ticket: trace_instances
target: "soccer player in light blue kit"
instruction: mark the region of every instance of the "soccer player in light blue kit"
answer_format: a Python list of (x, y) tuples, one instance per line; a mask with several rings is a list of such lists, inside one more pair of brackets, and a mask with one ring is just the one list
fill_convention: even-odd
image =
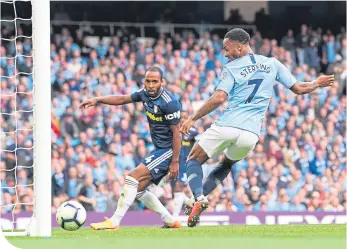
[[(190, 212), (188, 220), (188, 226), (192, 227), (196, 225), (202, 212), (208, 207), (207, 195), (213, 191), (217, 185), (223, 181), (229, 173), (232, 166), (247, 155), (256, 145), (266, 111), (273, 93), (273, 85), (277, 81), (297, 94), (303, 94), (310, 93), (320, 87), (331, 86), (334, 80), (334, 76), (321, 76), (312, 82), (297, 82), (288, 69), (276, 59), (254, 54), (249, 45), (250, 36), (245, 30), (237, 28), (226, 33), (223, 42), (224, 53), (231, 61), (224, 66), (220, 78), (220, 82), (215, 92), (194, 115), (183, 124), (180, 129), (183, 134), (188, 134), (189, 129), (197, 120), (213, 111), (224, 102), (228, 100), (228, 106), (212, 126), (202, 134), (190, 153), (186, 165), (189, 184), (196, 201)], [(206, 181), (202, 186), (203, 173), (201, 166), (209, 158), (218, 156), (223, 150), (225, 155), (223, 161), (209, 175)]]

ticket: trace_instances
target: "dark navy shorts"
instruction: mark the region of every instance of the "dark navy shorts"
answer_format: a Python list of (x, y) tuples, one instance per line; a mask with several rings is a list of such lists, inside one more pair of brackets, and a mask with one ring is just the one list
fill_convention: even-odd
[(172, 148), (167, 148), (165, 149), (156, 149), (152, 151), (150, 155), (145, 158), (142, 162), (149, 170), (151, 174), (152, 178), (152, 182), (157, 185), (161, 180), (162, 178), (168, 174), (169, 166), (171, 162), (172, 158), (173, 152)]

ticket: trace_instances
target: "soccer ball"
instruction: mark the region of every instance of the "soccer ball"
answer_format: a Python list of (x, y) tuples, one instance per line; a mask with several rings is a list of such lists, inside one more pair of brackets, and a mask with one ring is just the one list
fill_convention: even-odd
[(60, 227), (68, 231), (74, 231), (80, 228), (85, 223), (86, 219), (86, 211), (84, 207), (79, 203), (75, 201), (67, 201), (62, 204), (58, 209), (56, 213), (56, 220)]

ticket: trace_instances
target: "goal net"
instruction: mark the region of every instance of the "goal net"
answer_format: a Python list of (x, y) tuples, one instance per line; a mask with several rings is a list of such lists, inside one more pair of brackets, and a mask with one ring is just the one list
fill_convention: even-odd
[[(51, 236), (51, 173), (50, 152), (51, 148), (50, 75), (50, 19), (49, 0), (0, 0), (1, 6), (1, 42), (0, 59), (1, 67), (0, 74), (1, 80), (0, 95), (0, 224), (4, 236)], [(17, 219), (22, 212), (30, 213), (32, 218), (21, 222)]]

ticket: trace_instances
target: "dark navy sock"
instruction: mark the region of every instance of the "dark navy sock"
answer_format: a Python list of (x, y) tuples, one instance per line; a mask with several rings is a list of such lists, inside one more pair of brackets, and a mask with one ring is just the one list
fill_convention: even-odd
[(189, 184), (195, 198), (196, 199), (203, 194), (202, 182), (203, 178), (203, 173), (201, 165), (198, 161), (193, 159), (194, 160), (188, 160), (186, 164), (187, 173)]
[(222, 183), (225, 178), (227, 177), (230, 172), (231, 168), (233, 164), (233, 161), (227, 158), (225, 158), (218, 166), (211, 171), (206, 180), (203, 186), (203, 192), (204, 196), (206, 196), (212, 192), (218, 185)]

